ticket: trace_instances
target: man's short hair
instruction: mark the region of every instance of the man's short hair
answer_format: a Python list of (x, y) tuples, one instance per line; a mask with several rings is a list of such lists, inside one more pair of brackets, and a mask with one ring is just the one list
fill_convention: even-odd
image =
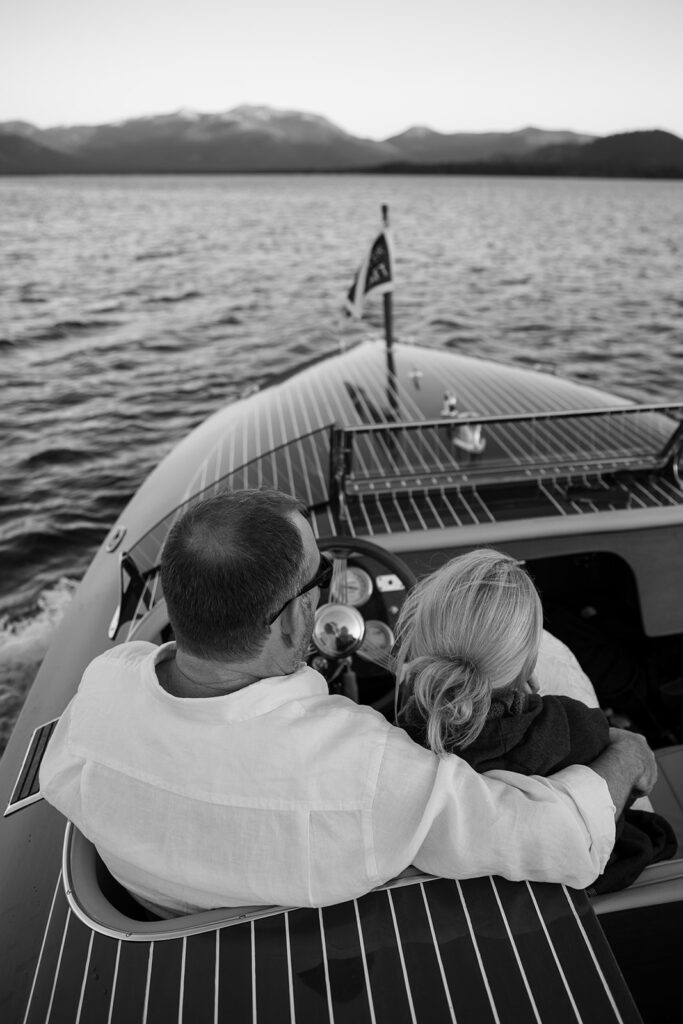
[(171, 623), (180, 647), (197, 656), (214, 659), (248, 657), (261, 650), (268, 634), (268, 616), (293, 596), (304, 582), (304, 548), (300, 532), (290, 518), (296, 513), (307, 514), (306, 507), (295, 498), (274, 490), (245, 490), (237, 492), (222, 492), (191, 505), (175, 522), (168, 535), (161, 556), (160, 577)]

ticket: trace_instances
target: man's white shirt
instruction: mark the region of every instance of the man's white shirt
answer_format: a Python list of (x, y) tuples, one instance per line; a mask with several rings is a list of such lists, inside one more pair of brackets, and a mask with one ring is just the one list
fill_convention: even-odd
[(40, 769), (41, 793), (93, 842), (115, 878), (143, 901), (179, 913), (222, 906), (253, 904), (324, 906), (359, 896), (413, 864), (431, 874), (461, 878), (498, 874), (508, 878), (560, 882), (576, 887), (587, 887), (603, 869), (614, 843), (614, 808), (605, 782), (587, 767), (572, 766), (547, 779), (499, 770), (481, 776), (455, 755), (437, 758), (372, 709), (329, 694), (324, 677), (304, 665), (291, 675), (262, 680), (228, 695), (209, 698), (178, 698), (163, 690), (155, 666), (174, 655), (175, 645), (134, 642), (116, 647), (92, 661), (55, 730)]

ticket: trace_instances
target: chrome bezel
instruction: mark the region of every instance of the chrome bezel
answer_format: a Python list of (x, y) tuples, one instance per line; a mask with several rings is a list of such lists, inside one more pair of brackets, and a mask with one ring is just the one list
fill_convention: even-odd
[[(374, 585), (371, 577), (367, 571), (358, 566), (352, 565), (348, 565), (345, 571), (346, 577), (347, 595), (344, 603), (356, 607), (360, 607), (367, 603), (373, 593)], [(358, 597), (352, 598), (348, 594), (349, 579), (352, 575), (355, 579), (360, 591)]]
[(683, 444), (680, 444), (676, 449), (673, 454), (671, 462), (671, 468), (673, 477), (678, 489), (683, 490)]
[(390, 626), (381, 620), (375, 619), (365, 621), (365, 635), (361, 644), (356, 653), (365, 660), (373, 662), (374, 658), (371, 657), (362, 649), (368, 640), (368, 629), (377, 629), (384, 634), (386, 642), (386, 647), (381, 648), (382, 652), (389, 655), (393, 648), (396, 641), (394, 634)]

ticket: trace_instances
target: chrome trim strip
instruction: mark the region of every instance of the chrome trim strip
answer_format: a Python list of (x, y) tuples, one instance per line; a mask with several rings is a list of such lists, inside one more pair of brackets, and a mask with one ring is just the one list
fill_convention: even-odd
[(547, 497), (552, 504), (554, 504), (558, 511), (563, 516), (567, 515), (564, 510), (551, 493), (543, 481), (539, 479), (538, 484), (539, 490)]
[[(448, 497), (444, 488), (441, 488), (440, 495), (444, 503), (450, 510), (453, 519), (458, 527), (463, 525)], [(446, 524), (442, 523), (441, 528), (442, 530), (448, 528)], [(466, 506), (467, 508), (467, 503), (462, 499), (461, 499)]]
[(250, 926), (251, 958), (252, 992), (252, 1020), (253, 1024), (257, 1024), (256, 990), (257, 992), (256, 981), (256, 968), (255, 945), (255, 923), (252, 919)]
[(482, 958), (476, 939), (476, 935), (471, 920), (460, 882), (457, 878), (455, 882), (460, 898), (462, 906), (470, 933), (471, 939), (491, 1008), (492, 1013), (496, 1024), (500, 1024), (500, 1020)]
[(391, 495), (393, 503), (403, 525), (403, 529), (407, 534), (411, 531), (405, 518), (395, 495)]
[(474, 523), (478, 525), (479, 521), (478, 518), (474, 512), (470, 504), (463, 493), (458, 492), (458, 497), (465, 507), (469, 515), (471, 516)]
[(422, 531), (429, 528), (421, 512), (418, 503), (411, 497), (411, 501), (414, 513), (420, 521)]
[(476, 499), (480, 506), (484, 511), (490, 522), (496, 522), (495, 517), (490, 510), (483, 500), (478, 490), (474, 489), (472, 497)]
[(579, 915), (569, 894), (565, 885), (562, 885), (562, 889), (567, 900), (572, 910), (575, 919), (594, 964), (596, 971), (599, 976), (616, 1017), (618, 1024), (623, 1024), (623, 1019), (616, 1004), (614, 997), (597, 959), (593, 946), (589, 940)]
[(215, 936), (215, 959), (214, 982), (214, 1024), (218, 1024), (219, 991), (220, 989), (220, 973), (219, 969), (220, 961), (220, 937), (221, 933), (220, 929), (216, 929)]
[(376, 1020), (369, 975), (364, 941), (357, 899), (353, 901), (359, 937), (361, 954), (368, 1001), (371, 1019), (371, 1024), (376, 1024)]
[(71, 912), (68, 908), (65, 921), (60, 949), (55, 969), (51, 994), (45, 1020), (45, 1024), (49, 1024), (51, 1014), (56, 990), (57, 982), (61, 965), (68, 927), (71, 919)]
[(150, 983), (151, 977), (154, 948), (154, 941), (151, 941), (149, 945), (148, 961), (145, 988), (142, 1019), (142, 1024), (146, 1024), (149, 1002)]
[(181, 963), (180, 976), (179, 996), (178, 1005), (178, 1024), (182, 1024), (183, 1016), (184, 990), (186, 961), (186, 950), (187, 938), (183, 936), (182, 943)]
[(112, 989), (107, 1024), (111, 1024), (113, 1011), (114, 1000), (116, 992), (116, 988), (118, 979), (119, 966), (121, 950), (121, 941), (119, 938), (117, 945), (117, 950), (113, 977), (112, 982)]
[(295, 1024), (296, 1019), (295, 1012), (293, 984), (293, 978), (291, 954), (291, 948), (289, 928), (289, 912), (284, 913), (286, 946), (287, 967), (289, 994), (290, 1018), (290, 1024)]
[(546, 924), (539, 907), (531, 885), (527, 880), (525, 883), (529, 892), (548, 944), (551, 953), (568, 997), (575, 1014), (577, 1021), (581, 1024), (582, 1018), (579, 1012), (570, 987), (558, 956), (549, 934)]
[(523, 981), (537, 1024), (542, 1024), (536, 1003), (519, 955), (519, 952), (507, 919), (494, 878), (489, 875), (489, 880), (491, 884), (494, 894), (513, 952), (517, 965), (519, 973)]
[(440, 529), (444, 529), (444, 524), (434, 504), (430, 495), (426, 493), (425, 498), (437, 523), (437, 527)]
[(386, 527), (387, 533), (391, 533), (391, 528), (385, 514), (381, 501), (375, 495), (375, 502), (379, 511), (381, 517)]
[(327, 995), (329, 1019), (329, 1024), (334, 1024), (334, 1016), (329, 973), (329, 969), (325, 936), (325, 931), (322, 913), (322, 908), (318, 908), (319, 925), (320, 929), (326, 990)]
[(84, 996), (88, 975), (88, 970), (91, 957), (92, 947), (95, 933), (91, 930), (87, 955), (83, 975), (75, 1024), (79, 1024), (81, 1015)]
[(439, 946), (435, 932), (424, 883), (420, 882), (420, 887), (422, 894), (428, 921), (430, 931), (447, 1002), (451, 1016), (452, 1024), (457, 1024), (453, 1005), (449, 988), (446, 977)]
[(399, 956), (403, 974), (411, 1017), (412, 1024), (417, 1024), (412, 994), (401, 941), (391, 890), (387, 890), (386, 893), (388, 900), (397, 943), (397, 949)]
[(37, 960), (32, 984), (23, 1021), (23, 1024), (27, 1022), (38, 976), (45, 947), (48, 931), (50, 926), (62, 875), (59, 871), (57, 878), (50, 909), (44, 931), (41, 945)]
[(368, 515), (365, 506), (365, 502), (360, 503), (360, 509), (365, 519), (367, 531), (369, 536), (373, 536), (374, 532)]

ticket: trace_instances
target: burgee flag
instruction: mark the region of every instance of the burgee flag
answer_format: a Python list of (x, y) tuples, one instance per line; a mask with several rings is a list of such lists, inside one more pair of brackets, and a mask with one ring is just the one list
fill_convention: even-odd
[(362, 317), (364, 297), (372, 292), (383, 294), (393, 291), (394, 287), (393, 278), (393, 256), (391, 235), (389, 230), (386, 226), (375, 239), (369, 251), (355, 276), (344, 303), (344, 309), (351, 316)]

